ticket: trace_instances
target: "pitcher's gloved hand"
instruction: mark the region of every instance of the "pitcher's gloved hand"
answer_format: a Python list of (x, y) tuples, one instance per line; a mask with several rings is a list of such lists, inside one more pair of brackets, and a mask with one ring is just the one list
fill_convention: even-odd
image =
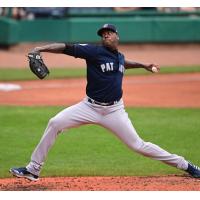
[(29, 66), (31, 70), (38, 78), (43, 79), (50, 73), (47, 67), (44, 63), (40, 54), (41, 53), (36, 52), (38, 53), (29, 53), (28, 56), (29, 62)]

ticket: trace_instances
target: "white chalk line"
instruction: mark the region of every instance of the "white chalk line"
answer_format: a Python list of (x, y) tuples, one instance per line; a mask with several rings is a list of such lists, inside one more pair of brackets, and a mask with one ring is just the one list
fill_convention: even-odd
[(21, 90), (22, 88), (19, 84), (5, 83), (0, 83), (0, 91), (8, 92), (11, 91)]

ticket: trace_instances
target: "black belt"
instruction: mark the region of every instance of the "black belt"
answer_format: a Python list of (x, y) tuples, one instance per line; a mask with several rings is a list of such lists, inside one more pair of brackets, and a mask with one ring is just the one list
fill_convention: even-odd
[(102, 102), (99, 102), (94, 100), (90, 98), (87, 98), (88, 102), (90, 103), (99, 105), (104, 106), (110, 106), (115, 104), (119, 102), (120, 101), (114, 101), (106, 103)]

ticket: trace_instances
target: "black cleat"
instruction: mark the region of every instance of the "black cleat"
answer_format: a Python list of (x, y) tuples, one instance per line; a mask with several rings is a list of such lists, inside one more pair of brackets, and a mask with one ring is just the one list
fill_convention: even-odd
[(32, 181), (38, 181), (39, 179), (39, 177), (27, 171), (28, 170), (24, 167), (20, 167), (22, 168), (11, 168), (9, 171), (10, 173), (17, 177), (21, 178), (25, 178)]
[(185, 171), (188, 172), (192, 177), (196, 178), (200, 178), (200, 168), (199, 167), (195, 165), (190, 162), (188, 164), (188, 169)]

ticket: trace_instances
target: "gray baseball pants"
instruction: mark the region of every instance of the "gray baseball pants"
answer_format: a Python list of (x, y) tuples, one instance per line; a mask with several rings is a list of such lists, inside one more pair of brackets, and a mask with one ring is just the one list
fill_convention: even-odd
[(102, 126), (109, 130), (113, 133), (132, 150), (147, 157), (164, 162), (165, 163), (183, 170), (186, 170), (188, 166), (188, 162), (182, 157), (175, 154), (172, 154), (164, 150), (158, 146), (149, 142), (146, 142), (139, 137), (128, 116), (124, 108), (123, 100), (121, 100), (117, 103), (111, 106), (103, 106), (92, 104), (88, 102), (87, 97), (79, 103), (65, 109), (59, 113), (54, 117), (50, 119), (46, 129), (39, 143), (32, 154), (30, 163), (27, 166), (28, 171), (36, 175), (39, 175), (43, 165), (48, 152), (54, 143), (59, 133), (66, 129), (86, 124), (97, 124)]

